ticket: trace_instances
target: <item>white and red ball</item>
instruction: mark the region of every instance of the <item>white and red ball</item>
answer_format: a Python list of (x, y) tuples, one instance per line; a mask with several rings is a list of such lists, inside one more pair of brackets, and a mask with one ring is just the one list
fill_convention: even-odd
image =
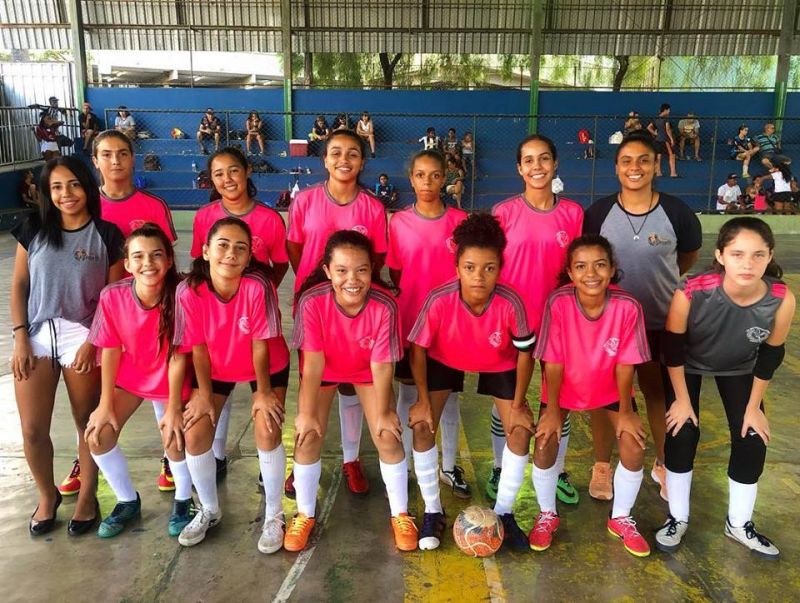
[(504, 534), (503, 524), (496, 513), (492, 510), (473, 505), (463, 510), (456, 519), (453, 526), (453, 536), (458, 547), (466, 554), (473, 557), (485, 557), (493, 555), (502, 545)]

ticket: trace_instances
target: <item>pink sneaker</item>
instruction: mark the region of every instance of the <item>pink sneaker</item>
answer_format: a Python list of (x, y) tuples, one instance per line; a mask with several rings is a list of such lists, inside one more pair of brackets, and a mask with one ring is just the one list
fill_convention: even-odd
[(529, 544), (531, 549), (535, 551), (543, 551), (549, 548), (552, 542), (553, 535), (557, 530), (560, 524), (560, 519), (557, 513), (549, 512), (540, 512), (536, 518), (535, 524), (529, 535)]
[(633, 555), (639, 557), (645, 557), (650, 555), (650, 548), (645, 538), (639, 532), (636, 527), (636, 523), (630, 515), (625, 517), (609, 518), (607, 525), (609, 533), (621, 539), (626, 550)]

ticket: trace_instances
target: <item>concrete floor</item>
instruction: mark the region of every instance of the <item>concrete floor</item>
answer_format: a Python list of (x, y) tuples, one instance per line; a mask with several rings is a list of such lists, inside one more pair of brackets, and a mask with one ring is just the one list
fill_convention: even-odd
[[(219, 492), (225, 518), (201, 546), (185, 550), (165, 534), (172, 496), (155, 488), (161, 450), (151, 407), (142, 405), (120, 438), (143, 502), (142, 521), (115, 539), (102, 540), (90, 535), (74, 540), (65, 533), (73, 502), (67, 499), (61, 509), (58, 528), (45, 539), (30, 539), (26, 526), (37, 497), (23, 454), (11, 377), (0, 375), (0, 581), (3, 601), (306, 601), (586, 601), (800, 601), (800, 537), (796, 531), (800, 482), (796, 453), (800, 417), (795, 407), (800, 380), (800, 345), (795, 327), (788, 346), (787, 360), (770, 390), (768, 403), (773, 435), (755, 516), (759, 529), (774, 539), (784, 555), (778, 563), (760, 560), (722, 535), (727, 503), (728, 428), (712, 383), (707, 383), (703, 397), (703, 434), (695, 473), (691, 528), (682, 547), (674, 556), (655, 552), (647, 559), (633, 558), (604, 530), (609, 504), (592, 500), (587, 493), (591, 461), (588, 421), (575, 419), (567, 467), (583, 498), (577, 507), (561, 506), (562, 524), (552, 548), (544, 553), (501, 553), (485, 561), (465, 557), (448, 537), (438, 552), (400, 554), (394, 548), (374, 450), (365, 433), (362, 455), (373, 491), (363, 500), (352, 497), (341, 482), (338, 419), (333, 412), (323, 459), (323, 474), (318, 509), (321, 527), (317, 547), (300, 555), (283, 552), (264, 557), (256, 549), (264, 504), (256, 483), (258, 467), (245, 388), (237, 388), (229, 441), (230, 468)], [(487, 400), (469, 393), (463, 397), (460, 461), (475, 492), (472, 502), (488, 506), (483, 490), (491, 465)], [(74, 453), (74, 431), (63, 387), (58, 394), (53, 430), (56, 475), (68, 472)], [(648, 534), (662, 522), (667, 508), (647, 476), (634, 512), (642, 531)], [(790, 236), (780, 236), (778, 245), (792, 289), (800, 292), (800, 243)], [(524, 530), (529, 529), (538, 507), (528, 479), (515, 509)], [(0, 280), (9, 282), (15, 244), (8, 234), (0, 235)], [(0, 304), (0, 359), (11, 351), (6, 301)], [(293, 372), (285, 443), (290, 450), (298, 380)], [(467, 504), (443, 492), (443, 501), (451, 520)], [(113, 508), (114, 496), (102, 481), (99, 496), (104, 516)], [(411, 482), (411, 512), (421, 514), (422, 507), (416, 484)], [(184, 225), (179, 245), (183, 267), (190, 237)], [(289, 299), (290, 281), (280, 289), (284, 300)], [(287, 514), (295, 512), (292, 501), (284, 500)], [(713, 241), (706, 236), (705, 264)], [(468, 378), (467, 391), (474, 392), (474, 379)]]

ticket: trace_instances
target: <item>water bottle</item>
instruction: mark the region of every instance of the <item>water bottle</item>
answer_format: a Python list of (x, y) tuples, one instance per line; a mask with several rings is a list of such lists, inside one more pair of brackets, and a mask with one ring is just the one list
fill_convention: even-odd
[(193, 161), (191, 165), (192, 172), (196, 172), (197, 170), (197, 166), (195, 161)]
[(195, 178), (193, 178), (192, 181), (192, 187), (193, 189), (197, 189), (198, 187), (197, 179)]

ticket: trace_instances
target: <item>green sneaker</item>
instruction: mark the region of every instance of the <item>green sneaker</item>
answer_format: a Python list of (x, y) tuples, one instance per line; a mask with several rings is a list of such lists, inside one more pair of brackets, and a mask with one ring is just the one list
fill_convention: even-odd
[(110, 515), (105, 518), (99, 525), (97, 533), (100, 538), (110, 538), (116, 536), (121, 533), (126, 525), (141, 514), (141, 501), (138, 491), (136, 501), (126, 502), (118, 502), (115, 506)]
[(172, 512), (169, 518), (168, 525), (168, 533), (170, 537), (177, 537), (186, 525), (191, 522), (196, 512), (194, 501), (191, 498), (186, 500), (175, 500), (173, 506)]
[(486, 493), (489, 499), (493, 501), (496, 500), (501, 473), (501, 468), (497, 467), (493, 467), (491, 476), (487, 483), (486, 488)]
[(579, 495), (577, 489), (570, 483), (568, 473), (564, 472), (558, 475), (557, 490), (556, 489), (557, 498), (563, 503), (573, 505), (578, 504), (579, 500)]

